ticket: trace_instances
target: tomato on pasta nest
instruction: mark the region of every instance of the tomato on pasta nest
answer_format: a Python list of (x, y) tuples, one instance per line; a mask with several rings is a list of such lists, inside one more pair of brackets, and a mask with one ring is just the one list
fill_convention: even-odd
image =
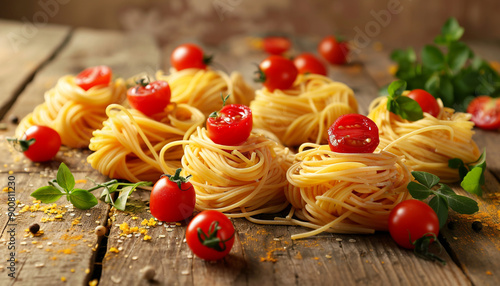
[(140, 111), (147, 116), (151, 116), (155, 114), (163, 111), (170, 102), (171, 97), (171, 93), (170, 88), (167, 82), (163, 81), (156, 81), (150, 82), (146, 79), (141, 79), (136, 87), (131, 87), (127, 92), (127, 97), (130, 104), (133, 108)]
[(110, 68), (101, 64), (100, 66), (91, 67), (84, 70), (78, 74), (75, 78), (75, 84), (79, 86), (86, 91), (95, 86), (107, 86), (111, 82), (112, 72)]
[(372, 153), (377, 148), (379, 141), (378, 127), (373, 121), (364, 115), (356, 114), (347, 114), (339, 117), (328, 130), (329, 144), (331, 150), (340, 153)]

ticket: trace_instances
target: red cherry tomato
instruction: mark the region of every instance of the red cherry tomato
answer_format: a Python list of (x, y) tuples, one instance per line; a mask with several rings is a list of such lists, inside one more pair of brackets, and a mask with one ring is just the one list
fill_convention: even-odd
[(291, 45), (291, 41), (288, 38), (284, 37), (275, 36), (271, 36), (263, 39), (263, 47), (266, 52), (272, 55), (281, 55), (290, 49)]
[(327, 70), (324, 64), (317, 58), (312, 54), (308, 53), (303, 53), (296, 57), (295, 57), (293, 61), (300, 74), (304, 74), (309, 73), (318, 74), (326, 76), (327, 74)]
[[(397, 244), (405, 248), (410, 249), (414, 248), (413, 242), (428, 233), (433, 233), (437, 236), (439, 233), (439, 221), (437, 215), (431, 207), (422, 201), (411, 199), (400, 203), (394, 207), (389, 216), (389, 220), (388, 225), (391, 236)], [(411, 243), (410, 240), (410, 235), (411, 237)]]
[(22, 139), (7, 139), (15, 145), (16, 149), (23, 152), (27, 158), (34, 162), (43, 162), (51, 160), (56, 155), (60, 148), (61, 144), (61, 138), (57, 131), (49, 127), (34, 125), (27, 129)]
[(106, 66), (100, 65), (102, 66), (97, 66), (88, 68), (79, 73), (75, 78), (75, 84), (79, 86), (86, 91), (95, 86), (101, 86), (99, 85), (105, 86), (109, 85), (112, 76), (112, 72), (110, 68)]
[(234, 242), (235, 229), (230, 220), (223, 213), (213, 210), (207, 210), (198, 214), (189, 224), (186, 231), (186, 242), (195, 255), (206, 260), (219, 260), (226, 256), (230, 251)]
[(187, 178), (180, 176), (181, 169), (177, 169), (176, 173), (172, 176), (166, 175), (162, 176), (154, 185), (150, 195), (150, 210), (152, 215), (160, 221), (171, 222), (175, 222), (185, 220), (191, 216), (195, 207), (196, 199), (195, 191), (193, 186), (189, 181), (189, 175)]
[(342, 153), (372, 153), (377, 148), (379, 141), (378, 127), (373, 121), (364, 115), (356, 114), (347, 114), (339, 117), (328, 129), (329, 143), (330, 149), (335, 152)]
[(293, 83), (298, 75), (298, 71), (293, 62), (290, 60), (281, 56), (271, 55), (260, 63), (258, 72), (259, 76), (257, 80), (258, 82), (262, 82), (265, 87), (271, 92), (277, 89), (284, 90), (292, 87)]
[(198, 46), (194, 44), (183, 44), (174, 49), (171, 55), (171, 65), (178, 71), (185, 69), (191, 68), (206, 69), (206, 67), (211, 61), (212, 57), (205, 55), (202, 49)]
[(468, 113), (472, 114), (471, 120), (480, 128), (488, 130), (495, 130), (500, 128), (500, 98), (492, 98), (489, 96), (478, 96), (469, 103), (467, 110)]
[(318, 52), (330, 63), (334, 65), (342, 65), (346, 63), (349, 52), (349, 48), (347, 42), (339, 41), (333, 36), (327, 36), (321, 41), (318, 47)]
[(133, 108), (138, 110), (147, 116), (151, 116), (157, 113), (164, 111), (165, 107), (170, 103), (171, 95), (171, 91), (169, 86), (167, 82), (163, 81), (159, 81), (149, 82), (143, 78), (138, 85), (134, 87), (129, 88), (127, 92), (127, 98), (130, 104)]
[(420, 106), (423, 112), (429, 113), (431, 115), (435, 117), (437, 117), (438, 116), (440, 112), (440, 108), (438, 103), (434, 96), (431, 95), (431, 94), (424, 90), (420, 89), (415, 89), (410, 92), (407, 96), (415, 100)]
[(225, 105), (219, 112), (216, 112), (207, 119), (207, 130), (209, 138), (214, 142), (218, 144), (230, 146), (235, 146), (245, 142), (250, 135), (253, 125), (252, 113), (250, 108), (244, 105), (238, 104)]

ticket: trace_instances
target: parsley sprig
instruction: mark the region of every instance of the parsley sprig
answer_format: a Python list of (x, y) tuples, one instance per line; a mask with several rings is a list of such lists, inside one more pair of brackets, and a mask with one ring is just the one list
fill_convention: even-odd
[(388, 90), (387, 110), (399, 116), (404, 119), (411, 121), (415, 121), (423, 118), (423, 112), (419, 104), (414, 100), (406, 96), (401, 96), (407, 87), (407, 83), (403, 80), (396, 80), (389, 85)]
[[(138, 186), (147, 186), (152, 184), (151, 182), (123, 183), (113, 180), (99, 184), (89, 189), (83, 189), (75, 188), (76, 182), (73, 175), (68, 167), (63, 163), (61, 163), (57, 171), (56, 179), (49, 181), (49, 185), (39, 188), (30, 195), (43, 203), (53, 203), (59, 200), (61, 197), (66, 196), (67, 200), (77, 208), (82, 209), (89, 209), (98, 204), (98, 200), (91, 192), (98, 189), (103, 188), (103, 191), (101, 197), (105, 202), (110, 204), (119, 210), (125, 210), (126, 203), (129, 196)], [(115, 192), (119, 192), (118, 198), (114, 201), (113, 200), (111, 194)]]
[(464, 29), (455, 18), (449, 18), (442, 27), (440, 34), (435, 37), (434, 44), (425, 45), (421, 52), (421, 62), (417, 61), (417, 56), (413, 47), (405, 50), (399, 49), (393, 51), (390, 57), (399, 65), (395, 77), (404, 80), (408, 83), (408, 89), (424, 89), (434, 96), (442, 99), (444, 105), (460, 111), (465, 111), (469, 102), (476, 96), (481, 95), (500, 96), (500, 76), (490, 65), (487, 61), (474, 54), (470, 47), (459, 40), (464, 33)]
[(441, 227), (445, 224), (448, 217), (448, 209), (450, 208), (460, 214), (473, 214), (479, 210), (477, 202), (474, 200), (465, 196), (458, 195), (446, 184), (439, 183), (440, 179), (438, 176), (425, 172), (413, 171), (412, 174), (417, 182), (412, 181), (408, 185), (408, 189), (412, 197), (419, 200), (425, 200), (432, 196), (432, 197), (428, 202), (429, 206), (435, 211), (438, 217), (440, 226)]

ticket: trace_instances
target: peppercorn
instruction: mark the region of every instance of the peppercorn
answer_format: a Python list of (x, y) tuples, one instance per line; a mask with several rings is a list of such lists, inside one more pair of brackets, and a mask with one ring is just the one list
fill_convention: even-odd
[(143, 279), (150, 281), (154, 280), (155, 274), (155, 269), (151, 266), (149, 265), (140, 270), (141, 275)]
[(447, 225), (448, 229), (453, 230), (457, 229), (456, 228), (457, 223), (455, 221), (451, 220), (450, 220)]
[(39, 224), (36, 223), (34, 224), (29, 227), (29, 231), (33, 234), (36, 234), (40, 229), (40, 228)]
[(19, 122), (19, 118), (15, 115), (11, 115), (9, 119), (12, 124), (18, 124)]
[(482, 223), (479, 221), (474, 221), (472, 224), (472, 229), (477, 232), (481, 231), (483, 227)]
[(95, 228), (95, 233), (97, 236), (101, 236), (105, 235), (107, 231), (106, 227), (105, 227), (101, 225)]

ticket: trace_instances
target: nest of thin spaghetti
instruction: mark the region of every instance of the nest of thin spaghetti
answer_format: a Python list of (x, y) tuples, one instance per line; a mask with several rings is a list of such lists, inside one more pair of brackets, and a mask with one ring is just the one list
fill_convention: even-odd
[(342, 83), (333, 81), (327, 77), (315, 74), (299, 75), (291, 88), (286, 90), (275, 90), (271, 93), (267, 88), (257, 89), (255, 100), (249, 105), (252, 110), (254, 127), (265, 129), (275, 134), (284, 145), (291, 147), (298, 147), (301, 143), (312, 142), (319, 144), (324, 144), (328, 143), (327, 130), (339, 116), (350, 113), (358, 113), (358, 103), (351, 88)]
[(44, 94), (45, 102), (35, 107), (34, 111), (23, 118), (16, 130), (16, 137), (21, 138), (25, 131), (32, 125), (42, 125), (51, 127), (58, 132), (61, 137), (62, 144), (74, 148), (86, 148), (89, 144), (90, 139), (93, 131), (102, 127), (102, 122), (107, 118), (106, 113), (106, 108), (109, 104), (116, 103), (120, 103), (125, 99), (126, 93), (125, 81), (122, 79), (118, 79), (106, 86), (95, 86), (86, 91), (75, 84), (74, 76), (68, 75), (60, 78), (55, 86)]
[(166, 75), (161, 71), (157, 71), (156, 78), (160, 80), (164, 80), (168, 82), (171, 90), (172, 101), (179, 103), (185, 103), (197, 108), (207, 116), (214, 111), (219, 110), (222, 105), (221, 95), (231, 94), (226, 103), (231, 104), (235, 103), (240, 104), (249, 105), (254, 96), (254, 90), (244, 80), (242, 76), (239, 72), (234, 72), (229, 75), (222, 71), (209, 69), (198, 69), (192, 68), (179, 71), (171, 68), (170, 74)]
[(371, 103), (368, 117), (376, 123), (379, 129), (380, 144), (378, 148), (386, 150), (398, 155), (405, 155), (405, 164), (415, 171), (423, 171), (431, 173), (440, 177), (442, 182), (457, 182), (460, 178), (457, 169), (453, 169), (448, 166), (448, 160), (458, 157), (467, 163), (476, 161), (481, 153), (472, 138), (474, 133), (473, 128), (474, 124), (470, 121), (471, 115), (466, 113), (456, 112), (450, 108), (443, 107), (442, 101), (438, 99), (440, 107), (440, 114), (436, 117), (424, 112), (424, 118), (413, 122), (404, 119), (387, 110), (387, 97), (381, 97), (376, 99)]
[[(122, 106), (114, 104), (107, 107), (106, 112), (108, 119), (103, 122), (103, 128), (94, 131), (89, 147), (94, 152), (87, 159), (94, 169), (111, 178), (125, 179), (132, 182), (147, 181), (157, 181), (164, 172), (172, 174), (181, 166), (180, 161), (183, 155), (182, 147), (171, 148), (168, 152), (163, 153), (161, 158), (158, 154), (163, 147), (172, 142), (186, 139), (196, 128), (204, 123), (205, 118), (201, 112), (195, 108), (188, 105), (172, 103), (166, 107), (164, 112), (148, 117), (134, 109), (127, 109)], [(163, 163), (164, 171), (159, 161)]]
[(372, 233), (376, 230), (387, 230), (389, 213), (398, 203), (411, 197), (407, 190), (407, 185), (412, 178), (411, 173), (403, 163), (400, 157), (388, 152), (349, 154), (331, 152), (328, 145), (303, 144), (296, 155), (296, 162), (288, 169), (287, 176), (289, 183), (285, 191), (286, 196), (292, 205), (294, 213), (298, 220), (290, 217), (283, 220), (291, 223), (315, 229), (314, 231), (294, 236), (293, 238), (304, 237), (320, 233), (324, 231), (339, 233)]
[(198, 128), (187, 141), (171, 143), (164, 148), (169, 149), (180, 144), (184, 145), (184, 155), (182, 159), (183, 172), (192, 175), (190, 182), (194, 185), (196, 193), (196, 209), (201, 210), (216, 210), (222, 212), (231, 217), (248, 217), (264, 213), (278, 213), (288, 206), (284, 191), (287, 184), (286, 171), (291, 164), (293, 156), (290, 155), (288, 150), (275, 141), (261, 134), (252, 133), (245, 143), (238, 146), (228, 146), (216, 144), (208, 137), (207, 132), (204, 128)]

